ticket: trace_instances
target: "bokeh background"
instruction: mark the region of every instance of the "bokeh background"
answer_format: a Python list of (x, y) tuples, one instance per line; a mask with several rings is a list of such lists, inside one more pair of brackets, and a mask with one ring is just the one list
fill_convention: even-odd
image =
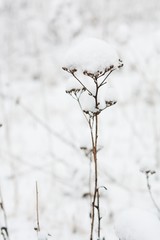
[[(108, 240), (117, 239), (113, 228), (115, 219), (121, 211), (129, 207), (137, 207), (156, 211), (148, 193), (145, 176), (140, 170), (152, 169), (157, 171), (150, 179), (154, 197), (160, 206), (160, 82), (160, 0), (135, 0), (131, 1), (125, 0), (120, 1), (114, 0), (62, 0), (0, 0), (0, 125), (0, 185), (7, 216), (11, 240), (28, 239), (36, 239), (34, 228), (36, 224), (35, 191), (35, 181), (38, 181), (39, 191), (40, 225), (42, 229), (52, 234), (54, 239), (88, 239), (89, 229), (89, 199), (85, 197), (88, 190), (89, 161), (79, 149), (88, 141), (88, 132), (86, 123), (75, 101), (64, 92), (68, 75), (62, 71), (63, 60), (67, 51), (76, 39), (90, 37), (96, 37), (107, 41), (114, 45), (124, 63), (124, 68), (110, 76), (110, 83), (117, 93), (118, 103), (101, 115), (100, 140), (103, 147), (99, 155), (99, 171), (101, 184), (107, 187), (108, 191), (102, 191), (101, 198), (103, 219), (102, 224), (102, 233)], [(0, 213), (0, 225), (3, 226), (3, 213)]]

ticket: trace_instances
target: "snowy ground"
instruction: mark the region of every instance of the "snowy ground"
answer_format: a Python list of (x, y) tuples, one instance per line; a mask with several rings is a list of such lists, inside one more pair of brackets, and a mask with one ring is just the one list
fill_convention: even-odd
[[(104, 112), (101, 117), (101, 127), (100, 142), (103, 148), (99, 154), (100, 167), (99, 171), (101, 184), (107, 186), (108, 190), (102, 193), (102, 212), (103, 216), (102, 233), (109, 240), (117, 240), (113, 228), (115, 218), (128, 207), (136, 207), (156, 212), (147, 190), (145, 176), (140, 169), (153, 169), (157, 172), (150, 178), (153, 194), (160, 206), (160, 191), (159, 187), (160, 175), (160, 109), (159, 105), (160, 95), (160, 32), (159, 28), (160, 20), (160, 1), (131, 1), (124, 0), (118, 4), (116, 0), (110, 1), (99, 1), (43, 0), (28, 1), (24, 0), (0, 0), (0, 124), (4, 125), (0, 129), (0, 183), (7, 215), (11, 240), (28, 239), (32, 240), (36, 239), (36, 234), (33, 229), (36, 223), (35, 196), (35, 183), (37, 179), (39, 185), (40, 223), (43, 229), (50, 233), (57, 239), (88, 239), (89, 220), (88, 216), (89, 198), (82, 197), (88, 192), (88, 181), (89, 163), (78, 148), (88, 142), (88, 132), (86, 123), (75, 101), (65, 93), (68, 76), (61, 69), (64, 57), (68, 49), (76, 39), (87, 37), (98, 37), (111, 43), (118, 51), (124, 63), (124, 68), (110, 76), (110, 87), (115, 89), (119, 100), (117, 104)], [(3, 222), (3, 216), (0, 212), (0, 226)]]

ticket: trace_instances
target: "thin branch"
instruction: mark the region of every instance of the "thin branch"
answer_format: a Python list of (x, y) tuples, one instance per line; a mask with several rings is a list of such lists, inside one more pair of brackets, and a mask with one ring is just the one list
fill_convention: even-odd
[(39, 199), (38, 184), (36, 180), (36, 221), (37, 225), (36, 229), (37, 233), (40, 232), (40, 228), (39, 213)]
[(76, 78), (79, 83), (86, 89), (91, 96), (93, 96), (92, 92), (87, 88), (86, 87), (78, 78), (74, 73), (70, 73), (72, 74), (74, 78)]
[(77, 69), (69, 69), (66, 67), (62, 67), (63, 70), (66, 71), (72, 75), (83, 87), (84, 88), (86, 89), (91, 96), (93, 96), (92, 92), (87, 88), (86, 87), (75, 74), (76, 71), (77, 73)]
[(82, 112), (85, 118), (89, 125), (89, 120), (86, 115), (84, 111), (83, 110), (82, 106), (79, 99), (77, 99), (77, 101)]
[(153, 203), (153, 204), (157, 210), (160, 215), (160, 208), (157, 203), (153, 196), (151, 189), (150, 180), (150, 175), (152, 175), (156, 172), (152, 171), (154, 172), (150, 171), (145, 171), (145, 173), (147, 184), (147, 188), (151, 199)]
[(98, 221), (98, 239), (100, 239), (101, 235), (101, 220), (102, 218), (100, 212), (100, 197), (99, 188), (97, 188), (97, 207)]
[[(0, 186), (0, 207), (3, 213), (4, 221), (5, 226), (2, 226), (1, 229), (1, 233), (4, 239), (5, 240), (6, 239), (5, 234), (5, 232), (8, 240), (10, 239), (9, 234), (8, 227), (7, 216), (4, 205), (2, 193), (1, 188)], [(4, 229), (4, 233), (3, 231)]]
[[(94, 168), (94, 190), (93, 194), (92, 209), (91, 221), (91, 225), (90, 240), (94, 239), (93, 238), (93, 233), (95, 218), (95, 208), (96, 198), (99, 203), (99, 195), (97, 195), (98, 183), (98, 173), (97, 156), (97, 152), (98, 136), (98, 115), (94, 115), (95, 120), (94, 133), (92, 145), (93, 145), (93, 152)], [(97, 82), (95, 82), (96, 86), (95, 103), (95, 108), (98, 108), (98, 90), (99, 90)]]
[(110, 71), (103, 80), (98, 87), (99, 88), (103, 86), (103, 85), (107, 83), (106, 81), (105, 83), (106, 80), (113, 71), (117, 69), (115, 68), (111, 70)]
[(109, 70), (108, 68), (106, 72), (103, 72), (105, 73), (100, 76), (99, 77), (103, 76), (108, 70), (109, 72), (103, 80), (99, 86), (100, 87), (107, 83), (108, 82), (105, 82), (108, 77), (114, 70), (119, 69), (124, 66), (123, 65), (123, 64), (121, 60), (119, 58), (119, 65), (117, 67), (111, 66), (110, 66)]

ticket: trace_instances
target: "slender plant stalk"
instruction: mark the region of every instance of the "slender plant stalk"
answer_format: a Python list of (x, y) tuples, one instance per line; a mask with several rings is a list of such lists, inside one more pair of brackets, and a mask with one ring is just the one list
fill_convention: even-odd
[[(80, 95), (76, 94), (79, 93), (75, 88), (67, 93), (70, 93), (73, 98), (77, 101), (84, 116), (89, 125), (91, 141), (91, 160), (93, 160), (94, 168), (94, 183), (93, 192), (90, 194), (92, 199), (91, 200), (91, 217), (90, 236), (90, 240), (93, 240), (93, 235), (95, 224), (95, 209), (97, 209), (97, 213), (98, 231), (98, 239), (100, 239), (100, 228), (101, 230), (100, 223), (101, 218), (100, 213), (100, 203), (99, 205), (100, 199), (100, 195), (98, 189), (98, 163), (97, 159), (98, 147), (98, 132), (99, 128), (98, 127), (99, 119), (99, 105), (98, 98), (99, 88), (102, 87), (105, 81), (103, 81), (103, 84), (98, 85), (98, 80), (97, 82), (98, 77), (92, 76), (93, 80), (95, 84), (96, 90), (96, 91), (95, 95), (88, 90), (83, 84), (81, 84), (83, 88), (85, 88), (89, 94), (90, 95), (94, 98), (94, 106), (96, 111), (97, 109), (97, 113), (92, 112), (91, 114), (87, 112), (83, 111), (83, 107), (81, 106), (80, 99), (82, 93), (81, 91)], [(81, 82), (76, 76), (72, 74), (77, 80), (81, 83)], [(74, 97), (72, 94), (73, 91), (74, 95)]]
[(100, 198), (99, 187), (97, 190), (97, 207), (98, 221), (98, 239), (100, 239), (101, 235), (101, 221), (100, 206)]
[(90, 154), (90, 158), (89, 161), (90, 159), (89, 164), (89, 199), (90, 199), (89, 203), (90, 213), (89, 214), (91, 218), (91, 213), (92, 199), (92, 180), (91, 182), (92, 174), (92, 156), (90, 152), (89, 156)]
[[(90, 217), (91, 215), (90, 232), (90, 240), (93, 240), (93, 236), (95, 227), (95, 219), (97, 216), (97, 226), (98, 224), (97, 238), (100, 240), (101, 234), (101, 220), (102, 218), (100, 214), (100, 195), (98, 183), (98, 144), (99, 122), (99, 115), (102, 111), (116, 103), (116, 101), (108, 100), (110, 101), (105, 101), (105, 105), (106, 104), (104, 108), (100, 108), (100, 104), (98, 100), (99, 89), (104, 86), (107, 82), (107, 79), (112, 72), (116, 69), (122, 67), (123, 65), (121, 60), (119, 60), (119, 64), (117, 68), (112, 65), (108, 68), (106, 68), (103, 72), (99, 71), (95, 73), (91, 73), (87, 71), (84, 71), (83, 74), (89, 77), (91, 77), (95, 84), (95, 93), (93, 92), (87, 87), (85, 85), (76, 75), (77, 69), (69, 69), (63, 66), (63, 70), (67, 71), (69, 73), (80, 83), (81, 87), (79, 88), (73, 88), (65, 92), (69, 94), (77, 101), (88, 124), (90, 132), (91, 144), (91, 149), (90, 149), (84, 148), (85, 151), (87, 149), (90, 157), (89, 159), (93, 162), (94, 176), (93, 191), (91, 191), (91, 185), (90, 180), (91, 176), (91, 172), (90, 170), (89, 177), (89, 186), (90, 194), (91, 210)], [(83, 110), (83, 106), (81, 105), (80, 98), (81, 94), (86, 91), (88, 95), (94, 98), (94, 106), (95, 110)], [(98, 78), (102, 78), (100, 77), (104, 76), (103, 80), (102, 80), (98, 82)], [(95, 209), (97, 209), (97, 215), (95, 218)], [(105, 189), (107, 188), (103, 186)]]
[(5, 233), (2, 233), (2, 230), (4, 230), (6, 234), (8, 240), (10, 240), (8, 228), (7, 216), (4, 205), (2, 193), (1, 188), (0, 186), (0, 207), (3, 213), (4, 221), (5, 226), (3, 227), (1, 227), (1, 233), (3, 236), (4, 239), (6, 239), (5, 235), (3, 234)]
[[(91, 225), (90, 240), (94, 239), (93, 238), (93, 234), (95, 219), (95, 208), (97, 208), (98, 213), (100, 213), (99, 208), (99, 204), (97, 204), (96, 206), (96, 201), (99, 203), (98, 185), (98, 165), (97, 161), (98, 143), (98, 114), (97, 114), (95, 115), (94, 116), (95, 125), (93, 130), (92, 128), (91, 130), (93, 134), (92, 149), (93, 153), (94, 167), (94, 190), (92, 204), (92, 210), (91, 221)], [(95, 108), (98, 109), (98, 104), (99, 106), (98, 99), (98, 90), (99, 90), (98, 86), (97, 79), (95, 79), (96, 89), (96, 93), (94, 97), (95, 101)], [(98, 239), (100, 236), (100, 228), (99, 215), (98, 218)], [(93, 132), (94, 130), (94, 134)], [(91, 135), (92, 137), (92, 134)]]
[(145, 174), (146, 175), (147, 187), (149, 194), (154, 206), (157, 210), (160, 215), (160, 208), (157, 203), (153, 196), (151, 188), (150, 181), (149, 179), (150, 175), (155, 174), (155, 172), (153, 171), (146, 171)]
[(39, 213), (39, 199), (38, 184), (36, 180), (36, 223), (37, 225), (36, 230), (38, 235), (38, 232), (40, 232), (40, 228)]

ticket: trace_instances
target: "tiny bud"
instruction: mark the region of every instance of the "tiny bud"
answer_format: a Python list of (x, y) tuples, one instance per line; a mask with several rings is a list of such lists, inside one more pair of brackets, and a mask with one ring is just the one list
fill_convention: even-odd
[(117, 103), (117, 101), (105, 101), (106, 105), (106, 107), (109, 107)]
[(73, 74), (78, 70), (74, 68), (75, 69), (70, 69), (70, 72)]
[(92, 195), (89, 193), (84, 193), (82, 196), (82, 198), (87, 198), (88, 197)]
[(61, 68), (65, 71), (68, 71), (68, 68), (64, 67)]
[(81, 146), (83, 147), (80, 147), (81, 150), (87, 150), (87, 147)]

